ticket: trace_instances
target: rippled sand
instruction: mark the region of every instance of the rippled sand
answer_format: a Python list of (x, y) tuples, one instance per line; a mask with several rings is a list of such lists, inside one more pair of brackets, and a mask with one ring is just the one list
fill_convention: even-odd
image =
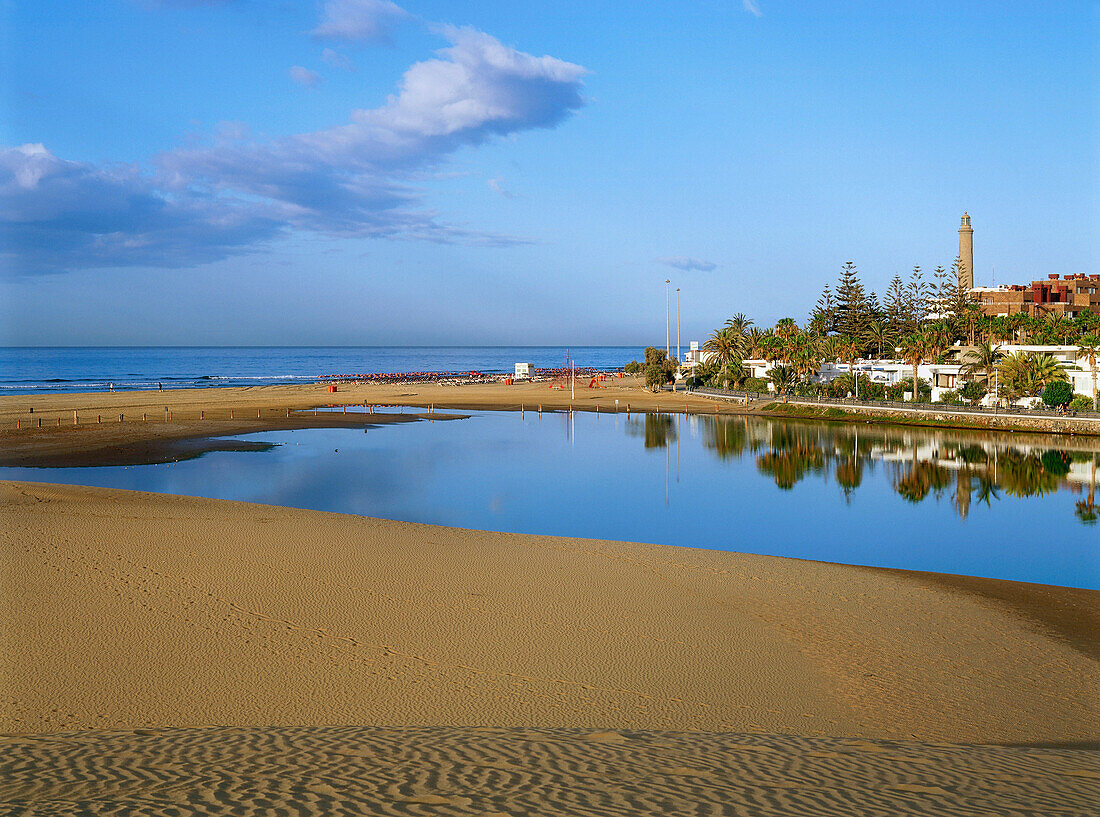
[(941, 745), (907, 742), (714, 733), (510, 729), (303, 727), (172, 729), (137, 732), (89, 732), (4, 739), (0, 764), (0, 813), (50, 815), (146, 814), (151, 815), (484, 815), (787, 815), (1095, 815), (1100, 774), (1100, 753), (1060, 749)]

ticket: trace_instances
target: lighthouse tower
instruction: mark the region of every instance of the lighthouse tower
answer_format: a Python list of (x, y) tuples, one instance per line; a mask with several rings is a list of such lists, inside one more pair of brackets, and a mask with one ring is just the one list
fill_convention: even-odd
[(968, 213), (964, 212), (961, 219), (961, 225), (959, 229), (959, 248), (958, 255), (962, 263), (959, 273), (960, 281), (960, 288), (964, 292), (969, 292), (974, 286), (973, 247), (973, 231)]

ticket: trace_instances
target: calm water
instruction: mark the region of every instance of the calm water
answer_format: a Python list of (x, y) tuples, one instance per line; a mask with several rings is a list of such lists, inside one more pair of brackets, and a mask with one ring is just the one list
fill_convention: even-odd
[(361, 430), (336, 429), (255, 434), (242, 438), (280, 444), (266, 452), (212, 453), (195, 460), (156, 466), (66, 469), (0, 468), (0, 478), (74, 483), (242, 500), (482, 529), (643, 541), (851, 563), (996, 577), (1100, 589), (1100, 525), (1095, 524), (1100, 445), (1068, 440), (1065, 449), (1051, 449), (1042, 438), (702, 416), (558, 414), (484, 412), (459, 421), (414, 423)]
[[(106, 391), (112, 383), (117, 390), (156, 389), (159, 382), (166, 388), (261, 385), (314, 381), (321, 375), (420, 371), (501, 373), (514, 371), (515, 362), (529, 362), (540, 368), (560, 367), (564, 362), (566, 347), (81, 347), (73, 348), (0, 348), (0, 395), (13, 394)], [(613, 369), (645, 354), (640, 347), (577, 347), (568, 349), (577, 366)]]

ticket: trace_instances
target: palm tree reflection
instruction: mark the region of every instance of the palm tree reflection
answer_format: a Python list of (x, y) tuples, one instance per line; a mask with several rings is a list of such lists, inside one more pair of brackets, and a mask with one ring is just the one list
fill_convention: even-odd
[[(1034, 435), (1005, 435), (876, 426), (794, 422), (723, 416), (698, 416), (702, 447), (724, 461), (737, 461), (747, 452), (754, 452), (757, 471), (771, 478), (779, 489), (789, 490), (813, 473), (834, 481), (849, 503), (857, 495), (868, 469), (885, 466), (895, 493), (909, 502), (920, 503), (933, 495), (938, 501), (953, 483), (954, 491), (948, 496), (959, 518), (966, 519), (976, 505), (990, 506), (1003, 495), (1019, 498), (1035, 498), (1088, 486), (1087, 498), (1076, 502), (1074, 514), (1086, 525), (1100, 521), (1100, 509), (1096, 502), (1096, 471), (1100, 450), (1087, 450), (1088, 444), (1079, 440), (1069, 441), (1075, 450), (1049, 449), (1049, 439)], [(668, 415), (646, 415), (644, 420), (634, 420), (627, 426), (631, 434), (644, 437), (645, 448), (664, 447), (677, 438), (675, 427)], [(1086, 472), (1079, 464), (1090, 461), (1092, 470)]]

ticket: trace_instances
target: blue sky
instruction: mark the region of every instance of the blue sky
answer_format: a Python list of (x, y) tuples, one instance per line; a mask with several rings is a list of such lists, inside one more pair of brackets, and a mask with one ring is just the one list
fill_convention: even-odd
[(594, 0), (541, 4), (360, 0), (104, 0), (94, 3), (0, 0), (0, 342), (6, 345), (187, 344), (631, 344), (663, 341), (665, 277), (681, 290), (683, 340), (699, 339), (735, 311), (768, 323), (787, 315), (803, 321), (821, 289), (849, 259), (880, 294), (896, 272), (951, 264), (960, 212), (973, 216), (977, 282), (1022, 282), (1051, 273), (1100, 272), (1100, 3), (816, 3), (785, 0), (617, 3)]

